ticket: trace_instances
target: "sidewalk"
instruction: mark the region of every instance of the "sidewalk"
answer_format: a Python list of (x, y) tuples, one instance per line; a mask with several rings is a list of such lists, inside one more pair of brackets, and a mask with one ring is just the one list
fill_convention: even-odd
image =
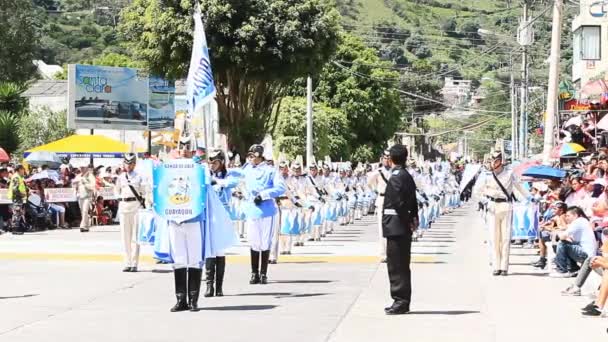
[(460, 209), (451, 215), (442, 217), (422, 241), (456, 240), (455, 244), (445, 248), (442, 258), (445, 263), (416, 265), (412, 266), (413, 296), (411, 314), (400, 316), (384, 316), (383, 308), (391, 303), (386, 265), (381, 265), (371, 280), (328, 340), (336, 342), (346, 342), (400, 339), (417, 342), (456, 341), (503, 342), (514, 341), (607, 341), (608, 320), (600, 318), (582, 318), (579, 309), (591, 301), (586, 297), (561, 297), (561, 292), (573, 279), (555, 279), (545, 276), (546, 271), (538, 271), (527, 264), (537, 258), (533, 251), (515, 247), (511, 249), (510, 272), (509, 277), (493, 277), (488, 266), (488, 252), (484, 243), (485, 231), (478, 213), (471, 209)]

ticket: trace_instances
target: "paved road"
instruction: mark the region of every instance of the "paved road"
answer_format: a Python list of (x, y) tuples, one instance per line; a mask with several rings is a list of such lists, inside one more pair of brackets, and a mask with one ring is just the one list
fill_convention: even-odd
[(200, 299), (201, 312), (169, 313), (173, 300), (172, 276), (168, 267), (144, 261), (138, 274), (121, 274), (119, 234), (116, 227), (100, 227), (88, 235), (74, 231), (57, 231), (21, 236), (0, 236), (0, 341), (20, 342), (47, 341), (190, 341), (194, 339), (212, 339), (216, 341), (366, 341), (395, 338), (411, 341), (492, 341), (535, 340), (566, 341), (571, 340), (602, 341), (606, 339), (604, 319), (581, 319), (577, 309), (587, 303), (587, 298), (561, 298), (558, 293), (570, 280), (548, 278), (524, 264), (533, 259), (531, 250), (513, 249), (512, 276), (496, 278), (489, 276), (482, 224), (472, 209), (463, 208), (441, 218), (421, 241), (414, 243), (413, 281), (414, 285), (413, 314), (390, 317), (383, 315), (383, 307), (390, 303), (385, 265), (377, 262), (376, 232), (372, 217), (365, 218), (356, 225), (341, 228), (326, 240), (295, 249), (295, 255), (271, 267), (269, 285), (250, 285), (245, 243), (231, 250), (226, 277), (225, 298)]

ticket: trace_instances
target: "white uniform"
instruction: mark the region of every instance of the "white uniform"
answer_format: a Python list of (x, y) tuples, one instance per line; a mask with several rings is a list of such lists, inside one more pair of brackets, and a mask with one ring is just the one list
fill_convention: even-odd
[(381, 213), (383, 206), (385, 190), (386, 190), (387, 183), (384, 179), (388, 180), (391, 174), (389, 169), (382, 167), (370, 173), (367, 178), (368, 184), (371, 188), (377, 192), (376, 202), (375, 200), (377, 222), (377, 226), (379, 237), (379, 253), (381, 258), (386, 258), (386, 240), (383, 236), (382, 223), (382, 215)]
[(79, 176), (76, 181), (77, 183), (77, 190), (79, 207), (81, 212), (81, 219), (80, 228), (87, 229), (87, 231), (90, 226), (90, 215), (91, 205), (95, 199), (93, 197), (95, 189), (95, 178), (92, 173), (88, 172), (86, 176)]
[(490, 243), (493, 248), (492, 263), (494, 271), (508, 271), (511, 239), (512, 219), (512, 213), (513, 207), (510, 198), (515, 187), (524, 196), (529, 197), (528, 193), (515, 179), (512, 171), (503, 167), (502, 171), (496, 175), (508, 194), (507, 196), (493, 177), (491, 173), (483, 179), (482, 183), (478, 189), (481, 193), (489, 199), (487, 217), (487, 223)]
[(137, 237), (137, 213), (141, 206), (134, 193), (131, 187), (141, 196), (144, 189), (143, 179), (135, 170), (129, 173), (124, 172), (116, 179), (115, 192), (119, 200), (118, 215), (121, 229), (122, 237), (125, 253), (125, 263), (126, 267), (137, 267), (139, 259), (139, 246), (136, 241)]

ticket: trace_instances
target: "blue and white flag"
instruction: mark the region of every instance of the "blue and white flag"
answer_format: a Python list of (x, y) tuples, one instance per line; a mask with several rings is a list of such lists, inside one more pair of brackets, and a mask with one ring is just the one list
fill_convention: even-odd
[(191, 60), (187, 80), (187, 100), (189, 117), (192, 117), (196, 109), (212, 100), (215, 95), (216, 90), (213, 77), (207, 43), (201, 16), (198, 6), (194, 16), (195, 27), (194, 32), (194, 37)]
[(153, 208), (157, 215), (166, 220), (181, 223), (189, 220), (201, 215), (204, 210), (206, 198), (206, 194), (205, 173), (201, 165), (196, 164), (189, 159), (178, 159), (153, 166)]

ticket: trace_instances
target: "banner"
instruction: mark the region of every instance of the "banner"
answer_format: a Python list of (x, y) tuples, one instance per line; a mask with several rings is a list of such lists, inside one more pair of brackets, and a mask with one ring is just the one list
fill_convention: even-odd
[(104, 200), (116, 200), (117, 198), (116, 194), (115, 196), (114, 188), (112, 187), (104, 187), (97, 190), (97, 196), (102, 196)]
[(539, 225), (538, 208), (536, 204), (532, 203), (514, 203), (513, 208), (513, 214), (512, 237), (513, 240), (521, 239), (525, 240), (537, 238)]
[(216, 92), (211, 66), (210, 58), (199, 6), (198, 5), (194, 15), (194, 31), (193, 36), (194, 38), (191, 58), (187, 80), (187, 95), (188, 111), (192, 117), (199, 107), (204, 105), (211, 101), (214, 97)]
[(49, 188), (44, 190), (45, 198), (46, 202), (52, 203), (71, 202), (77, 202), (76, 191), (74, 188), (70, 187), (68, 188)]
[(165, 220), (181, 223), (201, 215), (204, 211), (206, 197), (205, 174), (203, 167), (189, 159), (179, 159), (160, 164), (154, 165), (153, 170), (153, 192), (154, 212)]
[(0, 189), (0, 204), (11, 204), (12, 202), (8, 197), (8, 189)]
[(68, 65), (68, 127), (75, 128), (140, 130), (173, 128), (175, 116), (175, 87), (174, 82), (170, 82), (154, 76), (150, 76), (144, 71), (139, 69), (84, 65)]

